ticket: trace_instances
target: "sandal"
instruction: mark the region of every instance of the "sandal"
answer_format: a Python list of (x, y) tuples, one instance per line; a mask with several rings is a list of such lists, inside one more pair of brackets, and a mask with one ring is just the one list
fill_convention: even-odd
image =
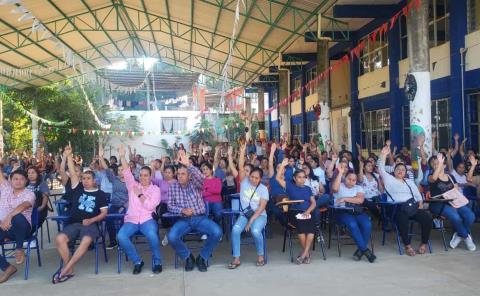
[(305, 258), (306, 257), (299, 256), (295, 259), (297, 260), (295, 261), (297, 265), (298, 265), (302, 264)]
[(419, 247), (418, 252), (420, 254), (425, 254), (427, 250), (427, 246), (424, 244), (423, 244)]
[(52, 284), (56, 284), (57, 283), (60, 276), (62, 267), (58, 267), (60, 268), (52, 275)]
[(238, 263), (232, 262), (228, 264), (227, 268), (231, 270), (238, 268), (241, 264), (240, 262)]
[(416, 253), (414, 249), (410, 246), (411, 247), (405, 247), (405, 251), (407, 255), (412, 257), (416, 255)]
[(257, 268), (258, 267), (261, 267), (265, 265), (265, 261), (263, 260), (260, 261), (259, 259), (256, 263)]
[(311, 258), (312, 257), (308, 256), (304, 258), (303, 263), (304, 264), (310, 264), (311, 262)]
[(61, 277), (57, 278), (57, 281), (53, 283), (55, 284), (59, 283), (63, 283), (67, 281), (73, 277), (75, 276), (72, 274), (68, 274), (70, 275), (65, 275)]

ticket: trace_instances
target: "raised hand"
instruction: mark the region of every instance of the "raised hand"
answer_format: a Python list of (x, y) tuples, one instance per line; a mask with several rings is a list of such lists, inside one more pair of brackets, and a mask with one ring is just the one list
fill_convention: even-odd
[(104, 158), (104, 150), (103, 145), (100, 144), (99, 147), (98, 157), (102, 159)]
[(332, 161), (333, 162), (335, 163), (338, 159), (338, 155), (335, 153), (334, 153), (331, 155)]
[(272, 143), (270, 151), (270, 154), (274, 153), (276, 151), (277, 147), (276, 143)]
[(466, 138), (465, 137), (462, 141), (462, 145), (466, 143), (468, 139)]
[(229, 157), (233, 156), (233, 147), (231, 146), (229, 146), (227, 150), (227, 154)]
[(391, 151), (389, 145), (387, 145), (383, 147), (381, 151), (382, 156), (386, 157), (386, 156), (390, 154)]
[(70, 141), (69, 140), (69, 144), (65, 147), (63, 154), (65, 154), (63, 155), (67, 157), (72, 155), (73, 153), (73, 149), (72, 149)]
[(444, 158), (443, 153), (439, 153), (437, 156), (437, 159), (439, 163), (439, 165), (443, 165), (445, 160), (445, 156)]
[(455, 138), (453, 139), (457, 142), (458, 141), (460, 137), (458, 133), (455, 133), (453, 138)]
[(179, 150), (178, 153), (178, 157), (177, 162), (186, 166), (190, 166), (190, 164), (189, 159), (188, 159), (184, 150)]
[(475, 167), (477, 165), (478, 161), (475, 157), (474, 155), (470, 155), (469, 158), (469, 160), (472, 166)]
[(126, 151), (124, 146), (125, 145), (121, 144), (118, 149), (118, 152), (120, 157), (124, 157), (126, 155)]
[(284, 158), (281, 164), (281, 166), (285, 167), (286, 166), (288, 165), (288, 158)]

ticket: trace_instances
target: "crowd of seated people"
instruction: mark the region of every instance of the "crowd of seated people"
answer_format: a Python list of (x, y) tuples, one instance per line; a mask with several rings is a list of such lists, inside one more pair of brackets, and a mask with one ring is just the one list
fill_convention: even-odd
[[(62, 155), (55, 157), (37, 155), (31, 158), (8, 158), (4, 160), (0, 180), (0, 241), (12, 241), (16, 243), (15, 260), (16, 266), (24, 263), (23, 241), (33, 232), (32, 211), (38, 211), (38, 227), (45, 223), (48, 214), (50, 189), (48, 183), (53, 173), (57, 173), (65, 190), (63, 199), (68, 205), (68, 218), (54, 241), (62, 263), (51, 279), (54, 284), (65, 282), (74, 276), (74, 267), (105, 228), (109, 238), (107, 249), (122, 248), (133, 267), (133, 274), (141, 274), (144, 263), (131, 237), (140, 234), (146, 237), (152, 256), (152, 272), (162, 273), (162, 246), (170, 245), (184, 265), (185, 271), (197, 270), (204, 272), (208, 270), (209, 262), (226, 231), (229, 231), (233, 259), (226, 265), (228, 269), (237, 269), (241, 264), (241, 241), (244, 233), (251, 233), (256, 251), (256, 267), (265, 265), (265, 228), (268, 222), (295, 229), (301, 249), (294, 262), (298, 264), (309, 264), (313, 260), (311, 250), (321, 223), (321, 212), (330, 209), (335, 211), (335, 220), (328, 222), (344, 227), (355, 243), (357, 248), (352, 257), (357, 261), (375, 262), (377, 257), (369, 246), (374, 219), (385, 224), (385, 216), (391, 215), (408, 256), (427, 253), (431, 231), (439, 218), (451, 224), (453, 233), (448, 245), (454, 250), (463, 242), (467, 250), (472, 251), (476, 249), (471, 230), (478, 215), (477, 188), (480, 183), (480, 169), (475, 151), (465, 149), (466, 141), (455, 135), (451, 149), (435, 149), (429, 159), (422, 142), (413, 153), (403, 146), (398, 153), (388, 140), (379, 153), (362, 154), (361, 146), (357, 145), (357, 155), (343, 147), (338, 152), (331, 141), (326, 141), (322, 151), (315, 139), (303, 144), (296, 138), (289, 144), (284, 138), (279, 141), (239, 141), (235, 148), (227, 143), (221, 143), (213, 147), (205, 142), (190, 144), (188, 150), (181, 144), (175, 147), (173, 157), (165, 156), (153, 159), (146, 166), (145, 159), (130, 147), (119, 147), (118, 154), (105, 160), (102, 146), (86, 170), (81, 157), (74, 155), (70, 144), (65, 147)], [(203, 246), (196, 256), (182, 238), (189, 233), (198, 233), (202, 236)], [(0, 255), (0, 283), (8, 280), (18, 269)], [(230, 228), (225, 228), (224, 213), (234, 204), (230, 197), (238, 193), (238, 208)], [(411, 222), (418, 225), (420, 240), (418, 247), (413, 247), (410, 232)], [(124, 215), (119, 225), (105, 218), (110, 214)], [(79, 242), (72, 255), (71, 248), (73, 242)], [(431, 202), (443, 198), (449, 202)], [(160, 228), (167, 228), (165, 234), (161, 234)]]

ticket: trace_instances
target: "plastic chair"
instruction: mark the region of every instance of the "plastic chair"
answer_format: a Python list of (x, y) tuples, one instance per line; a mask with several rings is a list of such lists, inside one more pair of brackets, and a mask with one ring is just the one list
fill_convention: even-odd
[[(328, 248), (330, 249), (331, 245), (332, 235), (332, 227), (334, 227), (336, 236), (335, 239), (337, 242), (337, 248), (338, 256), (341, 257), (341, 247), (343, 239), (351, 239), (351, 236), (346, 234), (348, 230), (345, 224), (341, 223), (336, 219), (335, 215), (337, 211), (352, 211), (353, 214), (353, 208), (345, 207), (339, 207), (331, 205), (329, 208), (329, 221), (332, 221), (329, 225), (329, 235)], [(373, 254), (374, 252), (374, 245), (373, 230), (370, 236), (370, 244)], [(357, 245), (354, 243), (348, 243), (348, 245)], [(342, 233), (346, 233), (343, 236)]]
[[(69, 217), (67, 207), (68, 209), (69, 202), (63, 199), (61, 199), (54, 202), (56, 206), (57, 210), (57, 216), (51, 216), (46, 218), (57, 222), (57, 228), (59, 232), (60, 232), (68, 221)], [(104, 257), (106, 264), (108, 261), (106, 246), (106, 242), (104, 234), (104, 230), (102, 225), (103, 221), (98, 223), (99, 231), (100, 235), (94, 240), (93, 245), (95, 252), (95, 264), (94, 268), (95, 274), (99, 274), (99, 248), (102, 247), (104, 253)], [(70, 251), (72, 253), (74, 252), (74, 248), (77, 241), (69, 243)], [(62, 266), (64, 262), (60, 261), (60, 266)]]
[[(41, 264), (40, 247), (38, 237), (38, 211), (35, 209), (33, 209), (31, 219), (33, 229), (33, 233), (25, 240), (26, 248), (24, 244), (22, 248), (26, 250), (25, 257), (25, 264), (24, 279), (27, 280), (29, 276), (31, 249), (36, 250), (38, 262), (38, 266), (40, 267), (43, 265)], [(0, 246), (2, 249), (2, 255), (6, 258), (10, 259), (16, 257), (13, 255), (6, 256), (6, 252), (14, 252), (16, 249), (16, 242), (10, 241), (0, 242)], [(33, 247), (32, 245), (33, 241), (35, 243)], [(7, 245), (11, 245), (8, 248)]]
[[(398, 228), (398, 226), (395, 220), (395, 216), (398, 210), (401, 203), (390, 202), (386, 201), (386, 195), (384, 200), (378, 203), (381, 205), (381, 212), (383, 216), (382, 233), (382, 245), (385, 245), (386, 234), (389, 230), (389, 224), (395, 233), (395, 237), (398, 249), (400, 255), (403, 255), (403, 251), (400, 234)], [(413, 226), (416, 221), (409, 219), (409, 236), (417, 235), (413, 231)], [(429, 252), (432, 253), (432, 247), (429, 239), (428, 244)]]

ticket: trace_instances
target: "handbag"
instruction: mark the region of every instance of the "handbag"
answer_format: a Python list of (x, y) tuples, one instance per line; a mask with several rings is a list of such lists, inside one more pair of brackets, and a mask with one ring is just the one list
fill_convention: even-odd
[[(454, 188), (442, 194), (443, 197), (447, 199), (453, 199), (449, 203), (452, 207), (457, 209), (469, 204), (469, 200), (456, 188), (454, 186)], [(452, 183), (455, 184), (449, 175), (448, 176), (449, 178)]]
[[(241, 210), (241, 214), (247, 218), (249, 220), (254, 214), (256, 212), (252, 209), (251, 205), (251, 201), (258, 188), (260, 184), (259, 183), (256, 187), (249, 200), (249, 204), (246, 208)], [(241, 208), (241, 204), (240, 202), (240, 206)]]
[(353, 209), (353, 215), (359, 215), (363, 213), (364, 212), (364, 208), (361, 204), (357, 204), (348, 202), (345, 202), (345, 206)]
[[(419, 206), (419, 204), (414, 197), (413, 191), (406, 181), (404, 181), (407, 186), (408, 187), (412, 197), (403, 203), (399, 205), (399, 211), (405, 213), (408, 217), (412, 217), (413, 216), (417, 213)], [(387, 191), (385, 187), (385, 191), (388, 197), (389, 197), (394, 201), (395, 201), (388, 191)]]

